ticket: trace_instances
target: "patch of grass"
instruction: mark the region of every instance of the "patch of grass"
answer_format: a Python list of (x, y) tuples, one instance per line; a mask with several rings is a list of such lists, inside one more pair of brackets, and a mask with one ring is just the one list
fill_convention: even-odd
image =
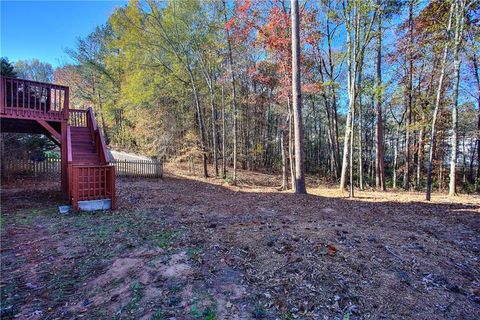
[(173, 294), (177, 293), (181, 291), (181, 288), (179, 286), (173, 285), (172, 286), (168, 288), (169, 292)]
[(44, 208), (39, 208), (26, 210), (26, 209), (16, 211), (8, 215), (2, 214), (1, 221), (1, 225), (2, 231), (10, 225), (14, 224), (18, 225), (27, 226), (33, 225), (42, 220), (48, 219), (54, 217), (58, 213), (58, 209), (54, 207), (46, 207)]
[(0, 299), (0, 309), (1, 315), (8, 315), (13, 316), (17, 312), (15, 306), (17, 303), (22, 301), (23, 297), (21, 293), (20, 293), (18, 289), (21, 283), (20, 279), (15, 276), (12, 280), (1, 287), (1, 295), (2, 299)]
[(162, 310), (156, 310), (154, 314), (152, 315), (151, 320), (162, 320), (166, 319)]
[(227, 184), (232, 185), (234, 185), (235, 184), (233, 178), (231, 177), (226, 177), (224, 180)]
[(18, 215), (15, 222), (17, 224), (24, 225), (28, 225), (32, 224), (32, 220), (33, 221), (35, 217), (35, 213), (29, 214), (25, 213), (27, 214)]
[(162, 248), (166, 248), (170, 246), (174, 239), (178, 236), (180, 232), (179, 231), (171, 230), (164, 230), (162, 231), (152, 235), (150, 239), (157, 247)]
[(193, 318), (207, 320), (212, 320), (216, 319), (216, 308), (208, 307), (201, 309), (203, 308), (198, 308), (198, 306), (194, 304), (191, 308), (191, 314)]
[(204, 320), (215, 320), (216, 318), (216, 311), (212, 309), (208, 309), (207, 313), (205, 315)]
[[(7, 232), (13, 223), (32, 226), (41, 225), (49, 234), (49, 241), (62, 244), (58, 250), (38, 251), (46, 262), (39, 265), (40, 279), (37, 285), (45, 285), (48, 290), (49, 300), (56, 303), (61, 304), (74, 295), (81, 293), (82, 285), (106, 270), (111, 264), (113, 259), (120, 254), (124, 254), (133, 248), (144, 246), (168, 248), (182, 232), (174, 229), (166, 228), (163, 222), (149, 212), (131, 212), (119, 211), (115, 212), (73, 213), (66, 215), (59, 214), (55, 207), (32, 210), (23, 210), (7, 215), (2, 215), (2, 226)], [(121, 318), (132, 318), (141, 313), (139, 309), (143, 308), (144, 286), (139, 283), (134, 283), (131, 287), (131, 299), (119, 312)], [(24, 299), (23, 290), (15, 289), (22, 286), (16, 284), (14, 280), (9, 280), (1, 289), (2, 299), (0, 307), (7, 307), (16, 304), (17, 299)], [(17, 264), (22, 262), (22, 257), (17, 257), (2, 265), (2, 270), (12, 272), (17, 268)], [(122, 283), (125, 279), (113, 279), (107, 286), (115, 287)], [(160, 311), (155, 319), (162, 319)], [(179, 293), (181, 288), (176, 288)]]
[(176, 230), (172, 230), (166, 229), (162, 223), (156, 218), (146, 212), (141, 211), (137, 212), (93, 213), (82, 213), (68, 216), (56, 225), (57, 232), (61, 232), (66, 229), (73, 229), (71, 232), (81, 235), (81, 245), (91, 248), (98, 254), (98, 258), (109, 259), (116, 255), (119, 251), (124, 251), (130, 248), (138, 247), (146, 244), (162, 248), (167, 248), (180, 233)]
[(125, 282), (125, 279), (123, 278), (116, 278), (109, 281), (107, 286), (111, 288), (113, 288), (117, 287)]
[(197, 297), (193, 300), (192, 305), (190, 309), (190, 313), (193, 318), (207, 320), (212, 320), (216, 319), (217, 305), (216, 301), (209, 294), (207, 298), (208, 301), (204, 301), (200, 302), (200, 298), (198, 297)]
[(53, 300), (53, 301), (60, 302), (62, 301), (72, 293), (76, 291), (80, 287), (81, 283), (75, 276), (75, 274), (69, 269), (64, 269), (55, 272), (48, 282), (47, 287), (49, 293)]
[(189, 247), (186, 252), (190, 259), (196, 259), (200, 253), (201, 254), (203, 252), (203, 248), (201, 247)]
[(257, 304), (254, 310), (253, 311), (253, 317), (256, 319), (262, 319), (267, 317), (268, 316), (268, 312), (264, 308)]
[(144, 287), (141, 283), (137, 282), (136, 282), (131, 285), (130, 289), (131, 293), (131, 299), (128, 304), (127, 304), (123, 307), (121, 309), (118, 313), (120, 315), (123, 313), (129, 314), (133, 314), (137, 311), (140, 306), (140, 303), (143, 298), (144, 294), (143, 295)]

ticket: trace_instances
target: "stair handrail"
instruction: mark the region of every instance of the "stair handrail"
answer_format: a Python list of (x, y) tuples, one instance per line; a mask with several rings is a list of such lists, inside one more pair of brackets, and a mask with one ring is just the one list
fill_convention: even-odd
[(67, 144), (67, 161), (69, 164), (73, 162), (72, 146), (71, 139), (71, 127), (69, 126), (67, 126), (67, 132), (66, 136)]
[(10, 77), (6, 76), (0, 76), (2, 79), (6, 79), (18, 81), (26, 83), (37, 84), (39, 85), (51, 87), (51, 88), (64, 89), (64, 90), (70, 88), (67, 86), (61, 85), (53, 83), (37, 81), (19, 78)]
[(72, 170), (73, 162), (73, 155), (71, 137), (71, 127), (67, 125), (66, 133), (67, 163), (67, 179), (66, 177), (67, 193), (69, 197), (71, 197), (75, 191), (75, 189), (73, 181), (73, 168)]
[(104, 164), (108, 164), (110, 161), (103, 135), (98, 127), (93, 111), (91, 107), (87, 108), (87, 116), (89, 120), (90, 124), (90, 129), (92, 132), (100, 154), (101, 160)]

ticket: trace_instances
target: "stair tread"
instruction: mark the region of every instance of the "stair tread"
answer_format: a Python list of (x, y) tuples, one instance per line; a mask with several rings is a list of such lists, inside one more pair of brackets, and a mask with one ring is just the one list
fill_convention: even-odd
[(89, 158), (99, 158), (97, 154), (93, 153), (85, 153), (81, 154), (83, 153), (77, 154), (79, 153), (75, 154), (75, 153), (73, 154), (74, 158), (78, 158), (79, 159), (84, 158), (88, 159)]
[(99, 165), (100, 161), (98, 160), (86, 160), (76, 159), (78, 160), (74, 160), (73, 164), (84, 165)]
[(97, 160), (98, 162), (99, 158), (98, 156), (77, 156), (72, 159), (74, 160), (87, 160), (89, 161), (93, 160)]

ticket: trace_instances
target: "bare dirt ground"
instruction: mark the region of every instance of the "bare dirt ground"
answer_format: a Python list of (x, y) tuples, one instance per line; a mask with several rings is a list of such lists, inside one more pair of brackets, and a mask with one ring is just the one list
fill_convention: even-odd
[(399, 192), (378, 193), (371, 191), (357, 192), (358, 198), (351, 200), (334, 188), (316, 187), (315, 181), (310, 181), (309, 195), (301, 196), (277, 191), (278, 178), (267, 174), (241, 172), (238, 186), (231, 186), (220, 179), (204, 179), (190, 174), (183, 168), (168, 166), (164, 180), (137, 180), (123, 179), (118, 181), (118, 211), (108, 212), (59, 214), (56, 206), (61, 202), (57, 184), (22, 183), (2, 186), (1, 231), (1, 319), (250, 319), (480, 319), (480, 199), (478, 195), (464, 195), (454, 199), (436, 194), (430, 204), (423, 201), (423, 194)]

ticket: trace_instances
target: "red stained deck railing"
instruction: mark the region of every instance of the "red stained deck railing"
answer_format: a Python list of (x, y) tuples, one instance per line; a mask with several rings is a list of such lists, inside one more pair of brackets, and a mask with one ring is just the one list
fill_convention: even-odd
[(54, 84), (7, 77), (2, 76), (0, 79), (0, 114), (4, 116), (15, 118), (34, 119), (41, 119), (55, 121), (67, 120), (68, 116), (69, 92), (69, 87)]
[(66, 140), (67, 146), (67, 194), (71, 196), (73, 188), (72, 182), (73, 184), (73, 178), (72, 180), (73, 174), (73, 157), (71, 137), (71, 129), (68, 125), (67, 128)]
[(101, 163), (106, 164), (110, 162), (108, 151), (106, 147), (106, 143), (105, 143), (103, 135), (98, 127), (92, 108), (88, 108), (87, 111), (88, 124), (94, 138), (95, 144), (97, 147), (97, 153), (99, 154)]
[(97, 148), (97, 152), (99, 155), (101, 164), (103, 165), (108, 164), (110, 160), (105, 141), (100, 129), (97, 124), (94, 113), (91, 107), (86, 110), (80, 109), (69, 109), (69, 126), (74, 127), (86, 127), (90, 129), (91, 134)]
[(69, 126), (74, 127), (88, 127), (87, 111), (82, 109), (69, 109), (69, 115), (68, 122)]

